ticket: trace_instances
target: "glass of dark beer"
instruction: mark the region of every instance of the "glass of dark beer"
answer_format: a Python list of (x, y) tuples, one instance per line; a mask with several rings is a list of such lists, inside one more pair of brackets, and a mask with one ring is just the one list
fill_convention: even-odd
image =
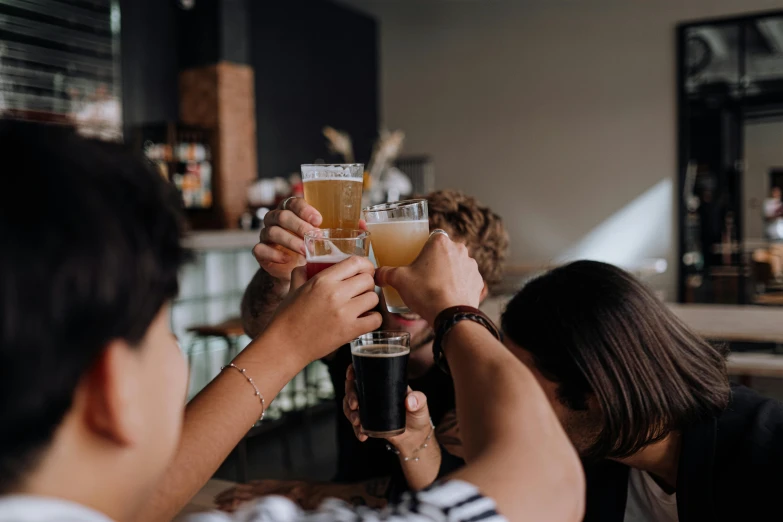
[(407, 392), (407, 368), (410, 349), (410, 336), (407, 332), (387, 331), (377, 331), (360, 336), (351, 342), (352, 359), (355, 373), (361, 426), (362, 432), (370, 437), (385, 438), (403, 433), (406, 428), (406, 415), (405, 400)]
[(304, 237), (306, 252), (306, 269), (308, 279), (325, 269), (351, 256), (360, 256), (365, 257), (369, 256), (370, 242), (370, 233), (359, 229), (318, 229), (306, 233)]

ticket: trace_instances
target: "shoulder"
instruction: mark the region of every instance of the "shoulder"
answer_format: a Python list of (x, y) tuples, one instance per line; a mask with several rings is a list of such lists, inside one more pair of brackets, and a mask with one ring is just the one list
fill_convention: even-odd
[(717, 462), (719, 466), (737, 471), (746, 470), (763, 481), (765, 476), (774, 474), (780, 476), (779, 470), (783, 463), (783, 404), (775, 400), (762, 396), (747, 388), (738, 386), (732, 387), (730, 403), (727, 408), (719, 417), (717, 423), (717, 458), (724, 463)]
[(760, 436), (767, 434), (780, 434), (783, 429), (783, 403), (760, 395), (754, 391), (742, 386), (732, 386), (729, 404), (726, 409), (718, 418), (718, 435), (731, 435), (735, 437)]

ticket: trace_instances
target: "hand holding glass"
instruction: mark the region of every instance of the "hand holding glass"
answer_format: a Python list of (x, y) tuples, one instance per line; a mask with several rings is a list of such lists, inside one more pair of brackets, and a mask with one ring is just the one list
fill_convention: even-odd
[[(373, 206), (363, 210), (368, 229), (372, 234), (372, 248), (379, 267), (385, 266), (394, 267), (409, 265), (415, 260), (428, 240), (429, 234), (428, 207), (425, 199), (401, 201)], [(410, 311), (396, 290), (390, 286), (385, 286), (383, 292), (388, 311), (394, 313), (409, 313)]]
[(351, 342), (352, 359), (356, 378), (356, 388), (359, 405), (359, 413), (362, 432), (371, 437), (385, 438), (401, 434), (406, 430), (406, 415), (405, 400), (407, 393), (407, 367), (410, 350), (410, 336), (407, 332), (387, 331), (377, 331), (360, 336)]
[(370, 246), (370, 232), (356, 229), (318, 229), (306, 233), (304, 237), (306, 256), (306, 269), (308, 279), (325, 269), (351, 256), (368, 257)]
[(305, 201), (319, 211), (323, 219), (320, 226), (325, 229), (330, 228), (352, 229), (357, 227), (361, 214), (361, 205), (364, 169), (363, 164), (335, 164), (311, 165), (303, 164), (301, 169)]

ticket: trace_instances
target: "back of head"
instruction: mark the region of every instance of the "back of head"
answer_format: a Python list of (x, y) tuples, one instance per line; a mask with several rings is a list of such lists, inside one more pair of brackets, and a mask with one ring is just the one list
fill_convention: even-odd
[(177, 293), (177, 272), (186, 256), (180, 245), (182, 222), (177, 198), (171, 187), (142, 160), (123, 151), (119, 145), (87, 141), (66, 128), (0, 120), (0, 155), (5, 163), (5, 187), (0, 192), (0, 389), (0, 492), (10, 490), (35, 466), (71, 405), (78, 382), (111, 340), (122, 339), (132, 345), (139, 342), (165, 302)]
[(452, 190), (438, 190), (427, 195), (430, 229), (439, 228), (446, 230), (454, 240), (462, 242), (467, 246), (471, 256), (476, 260), (480, 272), (486, 284), (494, 284), (501, 281), (503, 273), (503, 267), (508, 251), (509, 241), (507, 232), (500, 217), (487, 207), (482, 205), (474, 198)]
[(586, 456), (595, 458), (624, 457), (665, 436), (670, 431), (710, 417), (725, 408), (729, 395), (724, 352), (706, 342), (690, 330), (643, 284), (619, 268), (601, 262), (579, 261), (556, 269), (530, 282), (510, 301), (502, 319), (502, 328), (509, 339), (532, 354), (535, 365), (544, 377), (558, 384), (558, 399), (572, 410), (586, 410), (592, 395), (600, 408), (602, 421), (599, 438)]

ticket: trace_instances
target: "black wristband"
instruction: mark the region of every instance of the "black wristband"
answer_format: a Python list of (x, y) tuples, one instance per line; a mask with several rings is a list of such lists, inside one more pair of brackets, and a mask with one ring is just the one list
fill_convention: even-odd
[(434, 322), (435, 337), (433, 343), (433, 353), (435, 362), (446, 374), (450, 373), (446, 359), (442, 349), (442, 342), (446, 334), (459, 322), (465, 320), (469, 320), (478, 323), (487, 329), (496, 339), (500, 340), (501, 336), (499, 330), (489, 318), (483, 312), (476, 308), (468, 306), (455, 306), (444, 310), (440, 312)]

